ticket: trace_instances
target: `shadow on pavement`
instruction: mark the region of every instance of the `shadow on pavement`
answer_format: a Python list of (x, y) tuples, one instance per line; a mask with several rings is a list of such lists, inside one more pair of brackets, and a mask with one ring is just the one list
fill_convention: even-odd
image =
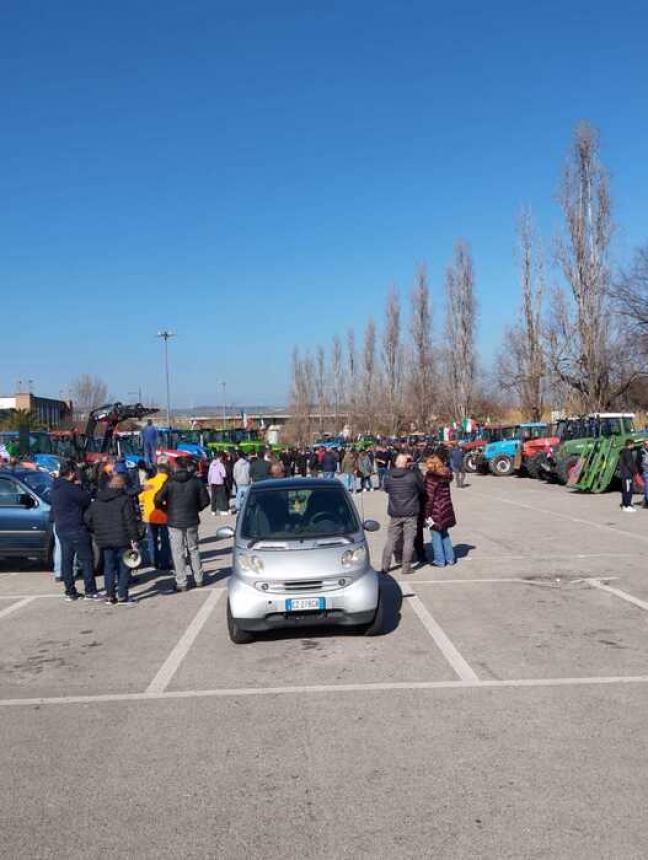
[(475, 545), (461, 543), (454, 546), (455, 557), (457, 560), (468, 557), (468, 556), (472, 550), (476, 549)]
[[(175, 578), (173, 572), (165, 573), (155, 571), (155, 577), (153, 580), (149, 579), (149, 586), (147, 590), (133, 594), (137, 602), (160, 596), (176, 595), (174, 588), (175, 584)], [(227, 567), (211, 573), (205, 573), (204, 578), (205, 586), (209, 586), (226, 579), (231, 573), (231, 568)]]

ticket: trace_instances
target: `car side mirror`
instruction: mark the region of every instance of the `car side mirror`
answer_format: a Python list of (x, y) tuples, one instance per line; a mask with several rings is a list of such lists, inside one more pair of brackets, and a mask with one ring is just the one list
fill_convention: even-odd
[(372, 519), (368, 519), (363, 522), (363, 527), (365, 531), (370, 532), (377, 532), (380, 528), (380, 523)]
[(24, 493), (19, 496), (19, 502), (20, 506), (30, 509), (36, 507), (36, 502), (34, 498), (28, 493)]
[(235, 533), (234, 530), (231, 526), (224, 526), (219, 528), (216, 532), (216, 538), (220, 540), (230, 539), (233, 538)]

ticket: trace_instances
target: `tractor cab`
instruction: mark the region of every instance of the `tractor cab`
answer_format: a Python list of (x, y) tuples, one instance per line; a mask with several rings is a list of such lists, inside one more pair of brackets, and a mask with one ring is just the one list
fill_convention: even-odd
[(634, 429), (634, 413), (591, 413), (580, 420), (579, 431), (582, 435), (565, 440), (559, 447), (556, 454), (555, 475), (560, 482), (580, 490), (598, 493), (607, 490), (617, 474), (620, 454), (628, 438), (639, 445), (647, 435)]

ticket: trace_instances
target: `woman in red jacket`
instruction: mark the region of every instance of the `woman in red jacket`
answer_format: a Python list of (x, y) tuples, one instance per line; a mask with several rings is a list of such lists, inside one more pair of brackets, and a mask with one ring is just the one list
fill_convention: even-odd
[(452, 542), (448, 530), (457, 524), (451, 498), (450, 486), (452, 479), (452, 472), (445, 461), (441, 450), (437, 455), (430, 456), (426, 461), (425, 489), (426, 493), (426, 522), (431, 529), (432, 546), (435, 566), (443, 567), (447, 565), (454, 565), (456, 561)]

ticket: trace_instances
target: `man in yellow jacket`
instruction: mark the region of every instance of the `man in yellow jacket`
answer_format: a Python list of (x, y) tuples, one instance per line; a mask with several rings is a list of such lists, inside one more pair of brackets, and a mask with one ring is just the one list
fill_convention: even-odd
[(142, 512), (142, 519), (146, 525), (146, 529), (149, 563), (157, 569), (167, 571), (171, 569), (172, 565), (166, 513), (155, 507), (154, 502), (155, 496), (168, 479), (170, 472), (168, 465), (160, 464), (156, 467), (152, 467), (155, 471), (145, 482), (139, 496), (139, 500)]

